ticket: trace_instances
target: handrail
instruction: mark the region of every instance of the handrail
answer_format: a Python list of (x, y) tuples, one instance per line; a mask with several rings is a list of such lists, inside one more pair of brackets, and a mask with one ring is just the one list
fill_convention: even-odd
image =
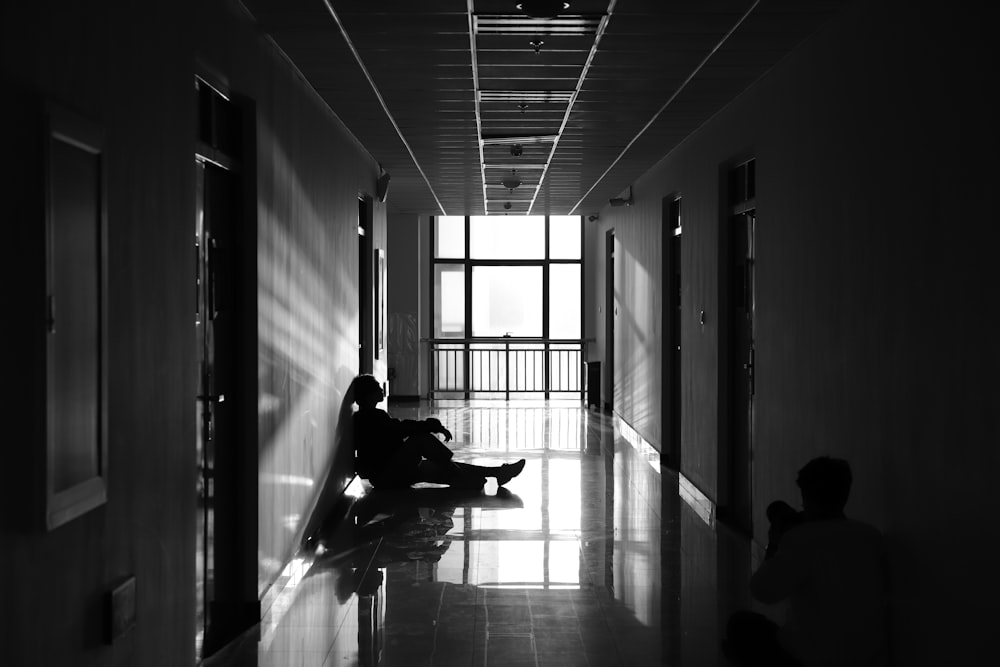
[(535, 337), (487, 337), (465, 338), (419, 338), (420, 342), (425, 342), (435, 344), (461, 344), (494, 343), (500, 344), (509, 343), (538, 343), (561, 344), (574, 344), (596, 342), (596, 338), (592, 337), (588, 338), (569, 338), (563, 339)]
[(594, 339), (572, 338), (555, 339), (551, 338), (502, 336), (498, 337), (451, 338), (422, 338), (420, 342), (428, 344), (430, 376), (431, 380), (430, 395), (459, 393), (469, 398), (485, 394), (501, 394), (508, 400), (512, 394), (543, 393), (547, 399), (551, 393), (578, 393), (582, 399), (584, 390), (584, 356), (589, 342)]

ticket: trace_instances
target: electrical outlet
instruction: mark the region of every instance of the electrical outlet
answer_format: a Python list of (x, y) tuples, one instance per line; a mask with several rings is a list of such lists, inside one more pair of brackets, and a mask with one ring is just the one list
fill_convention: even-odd
[(106, 621), (105, 625), (106, 631), (105, 642), (110, 644), (130, 630), (136, 624), (136, 580), (135, 576), (129, 576), (106, 594)]

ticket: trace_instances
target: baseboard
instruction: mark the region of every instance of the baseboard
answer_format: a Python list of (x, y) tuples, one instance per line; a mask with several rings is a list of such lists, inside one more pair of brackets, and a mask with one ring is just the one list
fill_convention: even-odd
[[(708, 525), (714, 528), (717, 523), (718, 508), (711, 498), (699, 489), (697, 485), (680, 471), (667, 468), (678, 477), (678, 492), (680, 496), (696, 514), (700, 518)], [(644, 438), (623, 418), (618, 413), (614, 413), (614, 419), (623, 438), (635, 447), (640, 454), (645, 454), (651, 466), (656, 461), (654, 468), (657, 472), (661, 471), (662, 456), (653, 444)]]

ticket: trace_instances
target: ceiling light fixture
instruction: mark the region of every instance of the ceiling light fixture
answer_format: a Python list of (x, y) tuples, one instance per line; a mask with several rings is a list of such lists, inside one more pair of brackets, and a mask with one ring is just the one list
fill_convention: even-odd
[(533, 48), (536, 55), (540, 54), (540, 48), (544, 45), (544, 41), (539, 39), (540, 40), (535, 40), (528, 42)]
[(515, 144), (510, 147), (510, 152), (511, 156), (516, 157), (520, 157), (523, 153), (523, 146), (520, 144)]
[(564, 15), (553, 18), (534, 18), (525, 15), (497, 14), (482, 14), (473, 16), (475, 34), (519, 35), (534, 38), (554, 35), (561, 36), (576, 36), (595, 35), (601, 22), (605, 18), (605, 14)]
[(501, 180), (501, 184), (506, 188), (512, 192), (515, 189), (520, 186), (522, 182), (520, 178), (516, 174), (516, 170), (512, 169), (511, 171), (511, 175), (505, 177)]
[(519, 102), (517, 106), (519, 109), (521, 114), (524, 114), (527, 108), (528, 108), (528, 104), (525, 102)]
[(532, 18), (557, 18), (561, 12), (569, 8), (569, 2), (564, 2), (560, 0), (525, 0), (516, 4), (516, 8)]

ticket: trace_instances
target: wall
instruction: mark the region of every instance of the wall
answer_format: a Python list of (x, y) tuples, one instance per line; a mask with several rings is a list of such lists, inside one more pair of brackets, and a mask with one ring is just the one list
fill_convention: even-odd
[[(620, 295), (625, 315), (618, 320), (615, 410), (644, 436), (659, 447), (660, 295), (661, 199), (677, 190), (683, 197), (682, 472), (712, 498), (717, 498), (720, 166), (748, 152), (757, 158), (757, 379), (753, 467), (755, 539), (766, 542), (765, 504), (778, 496), (797, 502), (794, 474), (808, 459), (826, 452), (850, 460), (856, 481), (847, 513), (873, 521), (887, 535), (894, 588), (893, 627), (897, 665), (966, 664), (985, 654), (990, 614), (980, 591), (997, 589), (996, 548), (976, 539), (1000, 507), (994, 494), (983, 494), (998, 466), (997, 380), (1000, 354), (987, 329), (994, 250), (999, 240), (991, 193), (997, 175), (995, 105), (987, 101), (989, 22), (964, 10), (916, 4), (858, 3), (816, 35), (634, 183), (634, 207), (602, 210), (597, 237), (612, 226), (621, 242)], [(602, 302), (603, 265), (590, 274), (595, 288), (594, 311)]]
[(428, 281), (421, 271), (422, 241), (418, 216), (395, 213), (390, 209), (387, 221), (389, 241), (387, 257), (389, 292), (388, 303), (389, 353), (388, 366), (395, 371), (395, 379), (391, 382), (390, 395), (399, 398), (413, 398), (421, 396), (422, 376), (420, 367), (421, 345), (420, 288)]
[[(0, 568), (12, 578), (0, 618), (6, 665), (41, 664), (174, 666), (194, 663), (196, 351), (193, 327), (194, 74), (208, 67), (236, 93), (252, 99), (257, 109), (257, 205), (242, 231), (257, 242), (256, 277), (244, 284), (257, 311), (257, 327), (241, 333), (257, 351), (256, 422), (242, 446), (257, 450), (259, 487), (256, 507), (259, 553), (244, 554), (258, 567), (258, 589), (266, 588), (301, 539), (303, 517), (346, 481), (342, 426), (351, 409), (346, 390), (357, 369), (357, 195), (374, 191), (377, 163), (304, 85), (236, 5), (223, 0), (150, 6), (112, 0), (82, 4), (45, 0), (33, 3), (4, 3), (0, 15), (0, 84), (3, 88), (4, 176), (0, 183), (11, 251), (3, 265), (0, 293), (7, 318), (4, 335), (9, 355), (2, 400), (8, 411), (9, 476), (0, 493)], [(49, 97), (104, 125), (108, 133), (109, 320), (109, 500), (104, 506), (50, 532), (39, 531), (29, 518), (36, 508), (44, 430), (44, 315), (41, 105)], [(137, 626), (111, 648), (102, 644), (102, 594), (128, 573), (137, 576)], [(374, 246), (386, 247), (384, 206), (374, 203)], [(375, 368), (384, 378), (384, 360)]]
[[(4, 327), (10, 380), (3, 389), (11, 467), (2, 488), (3, 525), (0, 529), (0, 568), (12, 579), (0, 619), (5, 664), (171, 665), (193, 658), (195, 473), (194, 426), (194, 255), (192, 248), (194, 197), (191, 35), (185, 20), (193, 8), (191, 3), (136, 9), (128, 2), (79, 3), (4, 3), (0, 20), (0, 85), (3, 89), (4, 175), (0, 187), (11, 244), (0, 283), (7, 314)], [(107, 132), (109, 376), (109, 501), (103, 506), (48, 533), (27, 517), (37, 511), (37, 492), (44, 439), (44, 341), (40, 305), (44, 302), (41, 103), (48, 97), (103, 125)], [(137, 613), (142, 622), (112, 649), (102, 645), (102, 594), (128, 573), (137, 576)]]

